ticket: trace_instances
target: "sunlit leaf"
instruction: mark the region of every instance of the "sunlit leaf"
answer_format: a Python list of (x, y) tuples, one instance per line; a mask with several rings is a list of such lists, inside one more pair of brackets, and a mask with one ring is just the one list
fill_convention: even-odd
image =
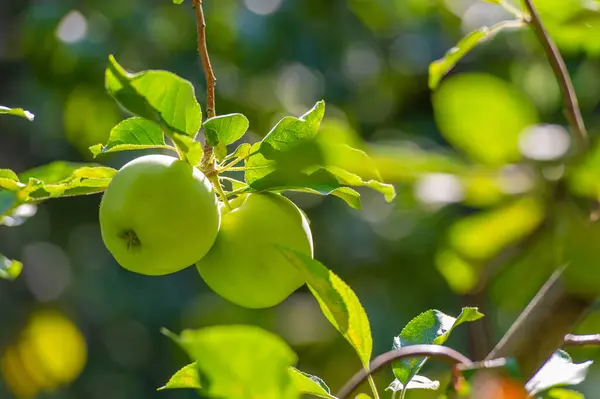
[(489, 30), (486, 26), (480, 29), (472, 32), (466, 36), (454, 47), (449, 50), (444, 56), (444, 57), (431, 63), (429, 67), (429, 85), (430, 89), (436, 89), (441, 80), (465, 55), (475, 47), (484, 39), (487, 37)]
[(383, 194), (387, 202), (392, 202), (396, 195), (395, 189), (393, 185), (380, 182), (381, 181), (373, 180), (365, 181), (359, 176), (337, 167), (332, 166), (325, 168), (336, 177), (341, 185), (356, 187), (368, 187)]
[(434, 94), (433, 99), (435, 118), (439, 129), (446, 139), (456, 148), (462, 151), (475, 160), (487, 164), (497, 166), (520, 160), (519, 138), (524, 129), (538, 122), (536, 111), (530, 100), (521, 92), (510, 84), (490, 75), (478, 74), (462, 74), (453, 76), (445, 80)]
[(339, 187), (327, 192), (323, 192), (307, 188), (290, 189), (290, 191), (304, 192), (307, 193), (325, 196), (326, 195), (332, 195), (337, 197), (341, 199), (352, 208), (358, 210), (362, 209), (362, 206), (360, 198), (360, 194), (355, 190), (349, 187)]
[[(444, 76), (468, 53), (480, 43), (496, 34), (504, 28), (526, 26), (522, 21), (504, 21), (492, 27), (483, 27), (470, 33), (458, 42), (458, 44), (447, 52), (444, 57), (431, 63), (429, 69), (429, 85), (430, 89), (436, 89)], [(489, 2), (500, 3), (500, 0), (485, 0)]]
[(194, 88), (190, 82), (170, 72), (151, 70), (133, 74), (126, 71), (111, 54), (105, 76), (105, 82), (107, 90), (122, 106), (132, 113), (155, 122), (168, 132), (181, 134), (186, 136), (195, 137), (201, 125), (201, 108), (194, 95)]
[(368, 368), (372, 351), (372, 340), (369, 320), (358, 298), (349, 286), (336, 275), (319, 262), (299, 252), (279, 247), (282, 253), (302, 274), (309, 288), (318, 302), (323, 313), (330, 322), (355, 349), (364, 367)]
[(593, 362), (589, 361), (581, 363), (574, 363), (571, 357), (565, 351), (559, 350), (552, 355), (552, 356), (536, 374), (527, 383), (525, 387), (530, 394), (534, 395), (551, 388), (570, 385), (576, 385), (581, 383), (585, 380), (589, 368)]
[(291, 367), (290, 369), (290, 373), (293, 383), (301, 394), (311, 395), (316, 397), (328, 399), (336, 399), (331, 393), (329, 388), (321, 378), (303, 372), (295, 368)]
[(202, 144), (191, 137), (175, 133), (171, 135), (171, 138), (177, 147), (184, 159), (190, 164), (195, 166), (199, 164), (203, 156), (203, 148)]
[[(439, 389), (440, 385), (440, 381), (434, 381), (424, 376), (419, 375), (415, 375), (410, 381), (406, 387), (407, 390), (414, 389), (420, 389), (435, 390)], [(386, 389), (395, 392), (401, 391), (405, 389), (403, 384), (396, 378)]]
[(191, 363), (176, 372), (169, 380), (166, 384), (157, 390), (174, 389), (201, 389), (200, 380), (196, 363)]
[(20, 274), (24, 265), (20, 262), (15, 260), (7, 259), (4, 255), (0, 254), (0, 278), (10, 280), (15, 280)]
[(149, 120), (138, 117), (132, 117), (121, 122), (114, 127), (111, 131), (108, 141), (105, 145), (99, 144), (89, 147), (94, 157), (104, 153), (131, 150), (137, 150), (153, 148), (171, 148), (165, 144), (162, 130), (159, 125)]
[[(328, 399), (336, 399), (332, 396), (329, 388), (322, 379), (299, 370), (294, 367), (289, 367), (288, 370), (292, 383), (300, 393)], [(200, 376), (198, 372), (198, 367), (196, 363), (191, 363), (176, 372), (165, 385), (157, 390), (176, 389), (201, 389)]]
[(81, 164), (61, 162), (56, 162), (44, 166), (33, 169), (23, 173), (20, 177), (28, 179), (25, 187), (18, 191), (18, 196), (20, 201), (37, 201), (51, 198), (92, 194), (104, 191), (114, 176), (117, 172), (117, 170), (107, 167), (93, 165), (91, 166), (80, 166), (86, 164)]
[(249, 120), (243, 115), (238, 113), (236, 114), (220, 115), (206, 120), (203, 126), (207, 142), (210, 146), (215, 146), (219, 143), (223, 143), (225, 146), (231, 144), (241, 138), (248, 129), (249, 125)]
[(290, 117), (283, 118), (264, 138), (261, 142), (254, 145), (251, 150), (253, 154), (246, 161), (245, 181), (251, 186), (257, 181), (273, 173), (300, 173), (305, 168), (322, 163), (322, 158), (317, 146), (312, 140), (316, 135), (325, 110), (325, 103), (321, 100), (309, 111), (300, 118)]
[(33, 121), (35, 116), (30, 112), (21, 108), (11, 108), (4, 106), (0, 106), (0, 115), (4, 114), (9, 115), (19, 116), (29, 120), (29, 121)]
[[(254, 190), (259, 191), (275, 191), (299, 189), (307, 189), (317, 191), (323, 195), (330, 193), (341, 186), (336, 176), (329, 171), (323, 168), (318, 167), (304, 172), (285, 168), (279, 169), (275, 169), (261, 178), (252, 182), (249, 186)], [(258, 164), (259, 156), (251, 156), (254, 160), (251, 166), (261, 168)], [(248, 168), (245, 172), (248, 173)]]
[(102, 165), (60, 161), (56, 161), (29, 169), (19, 174), (19, 178), (22, 182), (26, 182), (32, 178), (39, 180), (47, 184), (57, 183), (70, 177), (76, 169), (87, 167), (100, 167)]
[(16, 173), (9, 169), (0, 169), (0, 189), (5, 189), (13, 191), (17, 190), (22, 186)]
[(252, 145), (248, 143), (242, 143), (230, 154), (225, 157), (224, 160), (227, 161), (227, 160), (240, 158), (241, 159), (245, 158), (249, 155), (252, 148)]
[[(476, 321), (484, 316), (476, 308), (464, 307), (457, 319), (449, 316), (437, 310), (429, 310), (415, 317), (404, 327), (399, 336), (394, 338), (393, 349), (397, 349), (411, 345), (424, 344), (431, 344), (440, 345), (444, 344), (454, 329), (462, 323)], [(413, 358), (402, 359), (393, 363), (393, 369), (394, 375), (403, 385), (407, 385), (421, 369), (427, 360), (427, 357), (417, 357)]]
[(179, 337), (169, 334), (188, 354), (196, 363), (201, 383), (203, 395), (213, 398), (249, 399), (259, 398), (263, 399), (297, 399), (298, 392), (292, 381), (288, 369), (298, 361), (296, 355), (280, 337), (255, 326), (230, 325), (210, 327), (196, 330), (184, 330)]

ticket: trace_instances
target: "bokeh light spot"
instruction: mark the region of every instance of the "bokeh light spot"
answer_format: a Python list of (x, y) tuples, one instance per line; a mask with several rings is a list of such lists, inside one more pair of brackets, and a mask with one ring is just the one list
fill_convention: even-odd
[(268, 15), (272, 14), (278, 10), (282, 4), (282, 0), (245, 0), (244, 2), (246, 7), (252, 12), (258, 15)]
[(59, 40), (65, 43), (75, 43), (81, 41), (86, 37), (88, 29), (88, 23), (86, 18), (78, 10), (72, 10), (68, 13), (67, 13), (59, 23), (56, 31), (56, 35)]

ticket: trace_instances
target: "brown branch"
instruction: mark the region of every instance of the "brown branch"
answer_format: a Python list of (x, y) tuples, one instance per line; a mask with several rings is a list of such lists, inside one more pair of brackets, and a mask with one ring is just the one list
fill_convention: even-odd
[(531, 378), (551, 356), (558, 349), (564, 345), (565, 333), (571, 331), (589, 311), (593, 304), (591, 300), (577, 298), (565, 292), (561, 278), (563, 269), (559, 269), (552, 276), (513, 324), (509, 330), (487, 358), (512, 357), (517, 361), (523, 378), (527, 380)]
[(353, 376), (340, 390), (336, 397), (340, 399), (347, 399), (357, 387), (366, 380), (368, 376), (374, 373), (383, 367), (395, 361), (403, 358), (423, 356), (430, 357), (438, 357), (447, 361), (451, 364), (461, 364), (466, 366), (472, 364), (471, 360), (460, 353), (448, 347), (437, 345), (411, 345), (395, 350), (387, 352), (375, 358), (370, 365), (369, 371), (362, 369)]
[(586, 147), (588, 141), (587, 132), (581, 113), (577, 97), (567, 68), (563, 58), (554, 42), (542, 22), (538, 12), (533, 4), (533, 0), (524, 0), (526, 8), (530, 15), (528, 22), (538, 37), (543, 47), (549, 62), (555, 74), (563, 96), (565, 113), (570, 125), (572, 133), (579, 144), (580, 150)]
[[(193, 0), (197, 30), (197, 48), (201, 59), (206, 80), (207, 92), (207, 98), (206, 113), (208, 118), (216, 117), (215, 92), (216, 78), (210, 60), (206, 38), (206, 24), (203, 9), (202, 0)], [(213, 152), (213, 148), (205, 142), (203, 158), (201, 164), (209, 173), (214, 169)]]
[(600, 346), (600, 334), (580, 335), (567, 334), (564, 338), (564, 346), (571, 346), (569, 347), (578, 346)]

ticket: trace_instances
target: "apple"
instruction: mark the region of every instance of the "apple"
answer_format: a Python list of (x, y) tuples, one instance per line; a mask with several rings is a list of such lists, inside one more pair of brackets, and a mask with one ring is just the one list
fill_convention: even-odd
[(302, 276), (277, 249), (275, 245), (283, 246), (313, 256), (312, 237), (307, 218), (293, 202), (279, 194), (269, 193), (253, 193), (240, 196), (231, 202), (231, 210), (223, 209), (221, 226), (214, 246), (206, 256), (196, 263), (199, 273), (210, 288), (224, 298), (235, 304), (249, 308), (265, 308), (277, 305), (305, 283)]
[(99, 217), (103, 242), (119, 264), (130, 271), (147, 275), (163, 275), (176, 272), (192, 265), (206, 254), (215, 242), (220, 224), (220, 216), (217, 199), (212, 185), (204, 174), (188, 163), (166, 155), (150, 155), (137, 158), (123, 166), (111, 181), (102, 197)]

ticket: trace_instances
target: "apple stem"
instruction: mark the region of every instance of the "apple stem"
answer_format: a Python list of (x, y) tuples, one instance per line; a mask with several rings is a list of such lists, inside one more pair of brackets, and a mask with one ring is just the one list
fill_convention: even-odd
[(186, 157), (185, 154), (179, 147), (175, 142), (173, 142), (174, 146), (180, 160), (186, 161)]
[(228, 210), (232, 210), (232, 208), (226, 195), (220, 183), (218, 175), (215, 173), (208, 175), (207, 176), (209, 180), (213, 185), (219, 196), (222, 200)]
[[(229, 170), (233, 167), (248, 158), (244, 157), (239, 157), (237, 158), (236, 158), (228, 164), (219, 167), (219, 172), (223, 172)], [(243, 169), (244, 168), (240, 169), (243, 170)]]

